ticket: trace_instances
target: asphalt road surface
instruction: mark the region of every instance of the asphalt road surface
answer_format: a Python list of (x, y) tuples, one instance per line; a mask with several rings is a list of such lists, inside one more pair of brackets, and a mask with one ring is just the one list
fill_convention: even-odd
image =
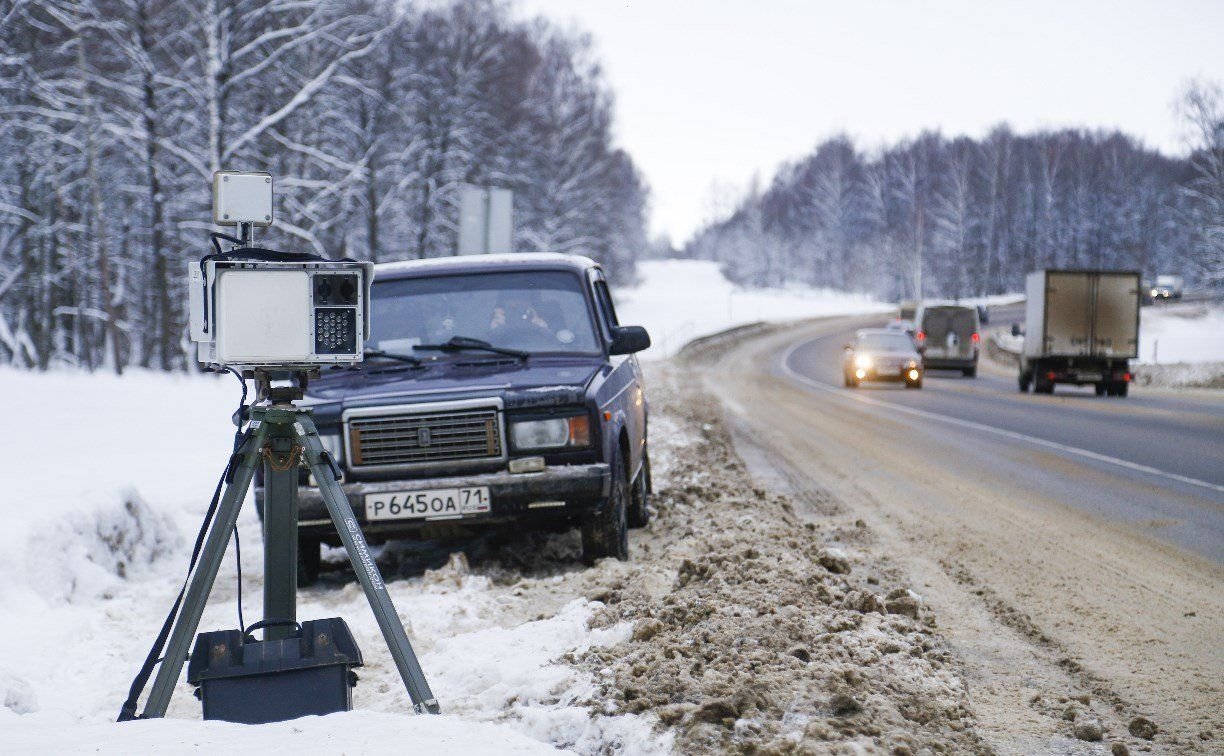
[[(1127, 398), (1096, 397), (1090, 388), (1059, 387), (1055, 396), (1020, 395), (1013, 370), (982, 362), (977, 379), (930, 372), (920, 392), (884, 383), (849, 389), (842, 387), (841, 349), (856, 328), (880, 324), (879, 318), (842, 318), (780, 328), (694, 349), (688, 355), (712, 394), (722, 399), (738, 450), (757, 479), (786, 491), (815, 513), (865, 520), (883, 552), (913, 580), (971, 673), (980, 727), (1004, 754), (1058, 751), (1034, 709), (1068, 695), (1068, 688), (1089, 689), (1116, 720), (1106, 725), (1124, 734), (1130, 717), (1145, 715), (1197, 752), (1211, 752), (1205, 733), (1224, 738), (1224, 471), (1224, 392), (1133, 389)], [(1009, 326), (1013, 313), (993, 314), (993, 326)]]
[[(1224, 391), (1180, 392), (1135, 388), (1128, 398), (1096, 397), (1092, 387), (1057, 386), (1054, 397), (1019, 393), (1015, 371), (982, 359), (977, 379), (968, 379), (953, 371), (929, 371), (921, 391), (906, 390), (899, 384), (865, 384), (857, 392), (844, 389), (841, 368), (842, 346), (852, 339), (854, 327), (793, 343), (778, 357), (777, 370), (812, 390), (830, 392), (862, 403), (864, 411), (891, 418), (901, 416), (930, 431), (977, 440), (1006, 440), (1009, 452), (979, 461), (997, 467), (995, 474), (1032, 475), (1032, 483), (1087, 513), (1128, 524), (1220, 563), (1224, 561)], [(1027, 453), (1036, 449), (1060, 456), (1071, 468), (1058, 475), (1041, 474), (1028, 464)], [(1007, 309), (992, 316), (993, 326), (1024, 318), (1022, 314)], [(956, 459), (932, 459), (933, 464), (959, 465)]]

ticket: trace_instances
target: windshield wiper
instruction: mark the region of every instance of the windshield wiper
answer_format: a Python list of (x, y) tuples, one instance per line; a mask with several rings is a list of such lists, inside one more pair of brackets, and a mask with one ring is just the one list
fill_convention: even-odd
[(478, 350), (510, 356), (525, 361), (529, 356), (528, 352), (493, 345), (486, 341), (464, 336), (455, 336), (441, 344), (418, 344), (413, 347), (417, 350), (427, 350), (449, 352), (468, 350)]
[(422, 361), (421, 358), (411, 355), (388, 352), (382, 349), (366, 347), (363, 352), (363, 357), (378, 357), (403, 362), (412, 365), (420, 365)]

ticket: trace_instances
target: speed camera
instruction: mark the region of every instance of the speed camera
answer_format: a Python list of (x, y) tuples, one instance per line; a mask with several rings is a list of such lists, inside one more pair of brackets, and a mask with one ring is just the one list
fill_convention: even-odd
[[(374, 271), (373, 263), (348, 260), (331, 260), (315, 254), (291, 254), (253, 246), (250, 228), (270, 224), (272, 216), (272, 182), (269, 174), (223, 171), (214, 176), (214, 221), (239, 226), (239, 237), (213, 233), (217, 252), (188, 265), (190, 335), (197, 344), (199, 362), (210, 367), (230, 367), (246, 370), (312, 370), (325, 365), (346, 365), (361, 361), (370, 329), (369, 300)], [(221, 239), (236, 245), (223, 251)]]

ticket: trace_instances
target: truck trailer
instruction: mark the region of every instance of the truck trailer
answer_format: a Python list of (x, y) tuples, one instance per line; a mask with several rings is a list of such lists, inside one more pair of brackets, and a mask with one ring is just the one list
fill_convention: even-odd
[(1098, 396), (1126, 396), (1131, 378), (1129, 360), (1137, 357), (1141, 279), (1138, 271), (1044, 270), (1031, 273), (1027, 278), (1026, 331), (1019, 369), (1019, 387), (1022, 392), (1053, 393), (1055, 384), (1093, 385)]

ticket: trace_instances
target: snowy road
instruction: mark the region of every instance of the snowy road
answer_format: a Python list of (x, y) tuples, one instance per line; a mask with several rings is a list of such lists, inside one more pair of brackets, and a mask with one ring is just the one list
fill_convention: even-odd
[[(830, 319), (772, 331), (689, 355), (702, 366), (708, 388), (723, 398), (741, 452), (754, 474), (805, 502), (837, 497), (878, 534), (880, 549), (923, 586), (943, 628), (969, 669), (982, 734), (1003, 754), (1057, 751), (1048, 735), (1074, 686), (1090, 689), (1108, 728), (1122, 734), (1133, 716), (1149, 716), (1181, 743), (1172, 752), (1210, 750), (1200, 735), (1222, 730), (1224, 663), (1217, 640), (1224, 635), (1224, 571), (1219, 564), (1224, 497), (1220, 485), (1221, 402), (1197, 391), (1184, 397), (1136, 389), (1131, 399), (1109, 401), (1070, 390), (1064, 397), (1020, 396), (1004, 371), (975, 380), (930, 376), (922, 392), (874, 387), (854, 392), (839, 387), (840, 348), (849, 332), (874, 320)], [(1135, 468), (1146, 467), (1200, 481), (1192, 483)], [(1074, 452), (1065, 447), (1116, 458), (1124, 464)]]

